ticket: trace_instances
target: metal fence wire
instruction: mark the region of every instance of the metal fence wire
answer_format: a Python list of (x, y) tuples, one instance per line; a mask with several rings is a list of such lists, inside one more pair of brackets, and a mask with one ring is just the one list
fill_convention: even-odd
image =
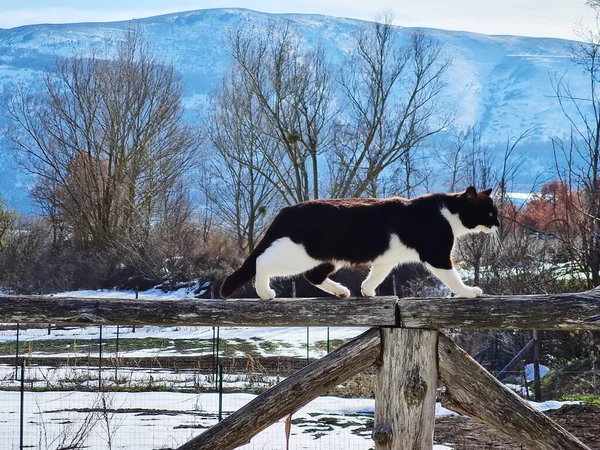
[[(282, 379), (332, 350), (363, 330), (355, 329), (278, 329), (195, 327), (52, 326), (48, 327), (0, 324), (0, 403), (5, 406), (0, 411), (0, 435), (5, 437), (2, 448), (71, 449), (163, 449), (176, 448), (227, 416)], [(333, 449), (370, 449), (374, 406), (372, 382), (367, 374), (338, 388), (339, 392), (315, 400), (289, 418), (284, 419), (262, 432), (242, 448), (263, 450), (288, 448)]]
[[(224, 418), (287, 376), (338, 347), (364, 330), (355, 328), (235, 328), (195, 327), (51, 326), (47, 327), (0, 324), (0, 417), (0, 434), (3, 438), (2, 449), (164, 449), (176, 448)], [(260, 433), (242, 448), (261, 450), (301, 449), (366, 450), (374, 447), (371, 435), (373, 424), (375, 380), (374, 368), (346, 382)], [(524, 367), (520, 364), (501, 375), (526, 397), (531, 387), (525, 382)]]

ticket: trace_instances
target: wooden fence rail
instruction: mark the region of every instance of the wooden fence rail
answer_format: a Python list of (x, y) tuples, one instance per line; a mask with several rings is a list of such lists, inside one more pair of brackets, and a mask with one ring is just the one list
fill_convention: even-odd
[(509, 329), (532, 330), (600, 330), (600, 289), (572, 294), (517, 296), (487, 296), (475, 299), (451, 298), (404, 298), (390, 297), (337, 299), (333, 298), (317, 298), (265, 300), (195, 300), (95, 299), (57, 297), (0, 295), (0, 322), (13, 323), (62, 323), (85, 324), (224, 326), (327, 326), (394, 327), (428, 329), (457, 328), (466, 330), (479, 329), (494, 330)]
[(585, 292), (555, 295), (515, 296), (490, 296), (474, 299), (451, 298), (401, 299), (394, 297), (336, 299), (328, 298), (261, 300), (154, 300), (57, 298), (37, 296), (0, 295), (0, 323), (23, 323), (221, 326), (343, 326), (374, 327), (325, 357), (288, 378), (215, 426), (182, 446), (181, 450), (211, 449), (229, 450), (244, 443), (261, 430), (375, 362), (377, 373), (376, 407), (373, 437), (376, 450), (430, 450), (433, 439), (435, 396), (438, 375), (445, 388), (444, 405), (495, 426), (529, 448), (538, 449), (590, 450), (584, 444), (543, 414), (534, 410), (518, 396), (507, 389), (438, 330), (446, 328), (476, 329), (567, 330), (600, 330), (600, 289)]

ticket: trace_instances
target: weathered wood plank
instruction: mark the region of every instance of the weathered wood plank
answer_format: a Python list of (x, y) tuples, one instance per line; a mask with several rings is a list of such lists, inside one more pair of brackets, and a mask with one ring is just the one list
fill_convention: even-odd
[(113, 298), (91, 299), (60, 297), (26, 296), (0, 295), (0, 322), (9, 323), (57, 323), (144, 325), (237, 326), (354, 326), (360, 327), (381, 326), (392, 326), (396, 324), (395, 312), (396, 297), (360, 298), (341, 299), (335, 298), (317, 298), (262, 300), (207, 300), (191, 299), (177, 300), (117, 299)]
[(377, 450), (431, 450), (433, 443), (437, 381), (438, 372), (437, 367), (437, 331), (382, 328), (382, 356), (377, 375), (373, 439)]
[(181, 446), (178, 450), (230, 450), (246, 443), (256, 434), (278, 420), (297, 410), (315, 398), (372, 365), (380, 357), (380, 330), (372, 328), (318, 361), (293, 374), (208, 430)]
[(459, 413), (473, 417), (494, 426), (529, 448), (536, 450), (554, 449), (559, 450), (581, 450), (589, 448), (546, 415), (533, 409), (529, 404), (503, 385), (465, 352), (444, 335), (440, 334), (438, 347), (439, 357), (439, 377), (446, 389), (442, 402), (443, 406)]
[(49, 297), (0, 295), (0, 323), (57, 323), (154, 325), (239, 326), (371, 326), (431, 329), (450, 328), (473, 329), (574, 330), (600, 330), (600, 289), (586, 292), (570, 294), (526, 296), (493, 296), (474, 299), (449, 298), (401, 299), (391, 297), (337, 299), (332, 297), (318, 298), (262, 300), (158, 300), (55, 298)]
[(478, 329), (492, 330), (507, 329), (532, 330), (600, 330), (600, 288), (580, 293), (545, 295), (486, 296), (474, 299), (452, 298), (429, 298), (423, 299), (405, 298), (398, 301), (398, 312), (401, 327), (412, 328), (437, 329), (443, 328)]

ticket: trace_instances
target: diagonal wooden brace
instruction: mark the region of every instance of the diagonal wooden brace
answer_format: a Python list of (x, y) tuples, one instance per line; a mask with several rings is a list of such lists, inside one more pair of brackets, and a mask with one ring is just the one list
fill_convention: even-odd
[(253, 436), (281, 418), (297, 410), (334, 387), (371, 366), (380, 356), (380, 331), (376, 328), (372, 328), (326, 356), (293, 374), (208, 430), (179, 447), (179, 450), (230, 450), (249, 442)]
[(445, 397), (442, 401), (443, 406), (461, 414), (470, 416), (497, 428), (529, 448), (537, 450), (581, 450), (589, 448), (575, 437), (547, 416), (533, 408), (515, 393), (503, 385), (464, 351), (445, 336), (440, 333), (438, 343), (439, 367), (439, 377), (446, 388)]

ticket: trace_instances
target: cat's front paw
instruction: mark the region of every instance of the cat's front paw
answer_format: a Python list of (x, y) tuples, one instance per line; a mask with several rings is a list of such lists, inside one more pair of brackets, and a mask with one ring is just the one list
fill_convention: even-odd
[(341, 298), (346, 298), (350, 297), (351, 294), (349, 289), (344, 286), (341, 286), (333, 293), (337, 296)]
[(480, 297), (483, 293), (482, 289), (478, 287), (473, 287), (465, 286), (465, 287), (461, 292), (457, 292), (458, 295), (462, 297), (469, 298), (473, 298)]
[(375, 297), (376, 295), (376, 293), (374, 288), (371, 288), (367, 287), (363, 282), (363, 285), (361, 287), (361, 292), (364, 297)]

